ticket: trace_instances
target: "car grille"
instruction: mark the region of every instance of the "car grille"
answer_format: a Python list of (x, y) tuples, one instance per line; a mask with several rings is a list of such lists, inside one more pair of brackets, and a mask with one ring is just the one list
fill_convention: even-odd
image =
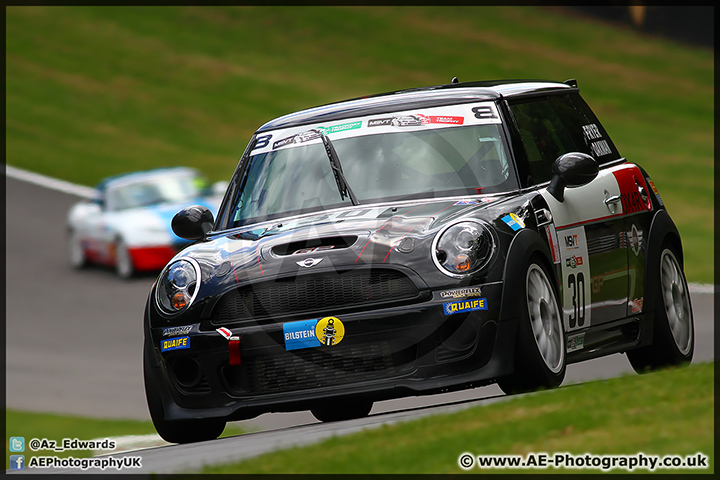
[(338, 311), (354, 307), (411, 300), (419, 297), (419, 291), (410, 279), (400, 272), (388, 269), (369, 269), (306, 275), (280, 279), (244, 286), (224, 294), (220, 300), (213, 317), (213, 324), (224, 324), (246, 320), (270, 319), (274, 317), (332, 310)]
[(370, 343), (344, 346), (340, 345), (325, 349), (311, 349), (251, 357), (243, 364), (243, 371), (231, 367), (224, 370), (225, 379), (232, 390), (239, 393), (267, 394), (302, 389), (326, 387), (381, 378), (389, 378), (406, 373), (413, 368), (416, 358), (415, 348), (400, 353), (392, 354), (390, 342), (384, 341)]

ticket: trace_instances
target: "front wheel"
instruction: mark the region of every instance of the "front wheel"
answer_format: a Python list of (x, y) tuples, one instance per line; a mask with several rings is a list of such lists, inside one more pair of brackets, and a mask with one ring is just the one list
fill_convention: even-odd
[(565, 336), (563, 328), (563, 319), (559, 304), (557, 291), (542, 263), (536, 259), (528, 264), (523, 285), (523, 290), (518, 297), (525, 300), (526, 307), (521, 309), (517, 331), (514, 355), (514, 373), (498, 380), (499, 387), (507, 394), (527, 392), (543, 388), (553, 388), (559, 386), (563, 381), (566, 369), (565, 353)]
[(694, 323), (689, 291), (685, 277), (672, 245), (666, 243), (663, 247), (660, 257), (660, 266), (658, 279), (647, 279), (654, 283), (655, 293), (655, 306), (652, 344), (646, 347), (628, 351), (627, 356), (634, 370), (638, 373), (642, 373), (674, 365), (686, 365), (691, 362), (694, 351)]
[(71, 230), (69, 234), (69, 254), (71, 266), (75, 269), (84, 269), (89, 263), (81, 240), (76, 232)]
[(172, 443), (189, 443), (216, 439), (221, 435), (226, 425), (225, 420), (215, 419), (201, 419), (169, 421), (164, 419), (164, 412), (159, 392), (150, 373), (145, 352), (143, 367), (146, 398), (151, 419), (159, 435), (166, 441)]

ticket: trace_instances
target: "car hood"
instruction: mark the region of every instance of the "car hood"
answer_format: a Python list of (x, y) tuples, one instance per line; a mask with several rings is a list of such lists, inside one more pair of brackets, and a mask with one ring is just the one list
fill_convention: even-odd
[(508, 194), (468, 198), (449, 198), (352, 207), (287, 218), (211, 235), (209, 241), (197, 243), (180, 253), (177, 258), (188, 256), (200, 261), (206, 281), (232, 284), (259, 281), (276, 277), (329, 270), (343, 270), (357, 266), (392, 264), (396, 268), (411, 268), (414, 262), (428, 263), (431, 242), (437, 232), (447, 224), (467, 218), (481, 218), (491, 223), (507, 213), (502, 206)]

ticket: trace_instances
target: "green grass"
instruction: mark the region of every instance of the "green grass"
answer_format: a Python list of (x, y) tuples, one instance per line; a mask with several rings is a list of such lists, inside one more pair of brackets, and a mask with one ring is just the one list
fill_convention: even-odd
[[(59, 452), (47, 450), (31, 451), (28, 443), (33, 439), (46, 440), (54, 440), (59, 446), (64, 439), (92, 440), (131, 435), (142, 435), (157, 434), (151, 421), (144, 421), (120, 419), (105, 419), (23, 411), (21, 410), (7, 409), (5, 414), (6, 426), (6, 452), (10, 452), (9, 447), (9, 437), (24, 437), (26, 442), (26, 448), (24, 453), (27, 463), (32, 456), (83, 457), (90, 457), (94, 453), (89, 450)], [(243, 430), (236, 426), (229, 424), (223, 433), (222, 437), (242, 434)], [(8, 468), (9, 454), (5, 461), (5, 467)]]
[(577, 79), (584, 97), (596, 112), (624, 156), (644, 166), (654, 180), (684, 238), (688, 278), (694, 282), (713, 283), (714, 63), (712, 50), (690, 47), (579, 17), (566, 17), (559, 9), (534, 7), (109, 7), (12, 6), (6, 8), (6, 160), (8, 164), (90, 186), (107, 175), (159, 166), (184, 165), (200, 167), (213, 180), (228, 180), (253, 130), (276, 116), (307, 107), (378, 92), (444, 83), (456, 75), (463, 81), (505, 78)]
[[(552, 455), (565, 452), (575, 455), (643, 454), (648, 455), (693, 455), (699, 452), (709, 457), (709, 469), (686, 472), (714, 473), (714, 364), (706, 363), (639, 376), (633, 375), (565, 387), (453, 413), (434, 416), (331, 439), (318, 444), (271, 453), (238, 463), (204, 468), (201, 473), (352, 473), (369, 474), (392, 473), (463, 473), (458, 464), (458, 457), (467, 451), (475, 455), (525, 455), (544, 452)], [(560, 470), (551, 469), (495, 470), (492, 473), (554, 473)], [(600, 473), (600, 470), (566, 470), (572, 473)], [(469, 473), (486, 473), (490, 471), (476, 468)], [(681, 471), (664, 469), (660, 473), (677, 473)], [(627, 473), (621, 469), (612, 473)], [(648, 470), (635, 470), (644, 474)]]

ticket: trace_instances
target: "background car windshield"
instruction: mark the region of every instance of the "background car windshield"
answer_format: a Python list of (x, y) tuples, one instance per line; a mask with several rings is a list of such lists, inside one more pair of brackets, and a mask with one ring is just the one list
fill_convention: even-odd
[(117, 187), (108, 191), (108, 207), (112, 210), (120, 210), (143, 207), (163, 203), (175, 203), (184, 201), (200, 195), (200, 186), (202, 180), (192, 176), (184, 175), (166, 176), (154, 178), (139, 182)]
[[(491, 124), (361, 136), (332, 140), (348, 182), (361, 204), (382, 201), (487, 193), (512, 190), (517, 186), (499, 126)], [(305, 145), (268, 152), (250, 157), (244, 184), (235, 207), (232, 227), (287, 215), (350, 205), (349, 197), (342, 200), (325, 150), (320, 140)]]

